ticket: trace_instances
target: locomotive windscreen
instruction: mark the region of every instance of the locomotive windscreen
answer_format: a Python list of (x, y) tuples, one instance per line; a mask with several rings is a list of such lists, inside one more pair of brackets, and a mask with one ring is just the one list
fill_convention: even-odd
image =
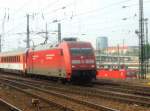
[(93, 52), (92, 48), (71, 48), (70, 50), (72, 55), (77, 55), (75, 56), (80, 55), (93, 55)]

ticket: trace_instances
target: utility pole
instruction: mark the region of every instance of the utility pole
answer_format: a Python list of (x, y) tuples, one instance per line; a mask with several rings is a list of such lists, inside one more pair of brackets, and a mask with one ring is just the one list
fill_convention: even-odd
[(48, 40), (48, 32), (47, 28), (47, 24), (46, 22), (46, 26), (45, 29), (46, 27), (45, 35), (45, 39), (44, 44), (46, 44)]
[(118, 43), (117, 48), (118, 55), (117, 53), (118, 57), (118, 67), (120, 67), (120, 47)]
[(30, 48), (30, 35), (29, 22), (29, 16), (31, 15), (27, 14), (27, 39), (26, 44), (27, 42), (26, 47), (29, 48)]
[(0, 53), (2, 50), (2, 44), (1, 39), (2, 41), (2, 35), (0, 35)]
[(124, 55), (125, 57), (124, 50), (125, 50), (124, 43), (124, 38), (123, 40), (123, 48), (122, 52), (124, 53), (122, 53), (123, 57), (123, 65), (124, 63)]
[(144, 19), (145, 23), (145, 34), (146, 38), (145, 36), (146, 39), (146, 43), (145, 41), (146, 47), (145, 48), (146, 58), (145, 63), (146, 61), (146, 73), (148, 73), (148, 69), (149, 59), (149, 48), (148, 35), (148, 19), (146, 19), (148, 18)]
[(58, 43), (62, 42), (61, 41), (61, 23), (58, 23)]
[(145, 55), (144, 44), (145, 43), (144, 40), (144, 30), (143, 17), (144, 19), (143, 15), (144, 17), (143, 10), (143, 0), (139, 0), (139, 44), (140, 48), (139, 55), (139, 61), (140, 65), (139, 63), (140, 67), (139, 66), (140, 70), (140, 77), (141, 79), (145, 79), (146, 75), (145, 77), (145, 61), (144, 63), (145, 59)]

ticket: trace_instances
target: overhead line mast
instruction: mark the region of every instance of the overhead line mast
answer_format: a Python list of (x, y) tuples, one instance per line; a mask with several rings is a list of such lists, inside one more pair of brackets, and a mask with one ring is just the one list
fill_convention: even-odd
[(140, 67), (139, 65), (140, 73), (140, 77), (141, 79), (145, 79), (146, 78), (146, 74), (145, 59), (145, 50), (144, 46), (145, 48), (144, 44), (145, 46), (144, 42), (145, 44), (144, 35), (144, 20), (143, 5), (143, 0), (139, 0), (139, 49), (140, 47), (139, 54), (139, 63)]
[(29, 16), (31, 15), (27, 14), (27, 39), (26, 44), (27, 42), (26, 47), (29, 48), (30, 48), (30, 35), (29, 22)]

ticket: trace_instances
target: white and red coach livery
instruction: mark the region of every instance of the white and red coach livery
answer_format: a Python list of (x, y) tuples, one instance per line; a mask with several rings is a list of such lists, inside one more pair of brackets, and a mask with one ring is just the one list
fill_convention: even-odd
[(23, 51), (17, 51), (19, 52), (16, 51), (14, 52), (8, 52), (0, 53), (0, 68), (3, 69), (7, 69), (11, 71), (24, 72), (25, 72), (26, 68), (25, 56), (25, 52)]
[(86, 42), (72, 41), (62, 41), (57, 47), (53, 47), (49, 44), (43, 45), (39, 47), (29, 49), (25, 51), (1, 53), (0, 56), (0, 68), (3, 70), (14, 71), (21, 72), (20, 74), (42, 75), (46, 76), (59, 78), (63, 80), (71, 80), (76, 81), (80, 80), (85, 81), (90, 81), (95, 78), (96, 78), (96, 66), (94, 52), (92, 47), (90, 43)]

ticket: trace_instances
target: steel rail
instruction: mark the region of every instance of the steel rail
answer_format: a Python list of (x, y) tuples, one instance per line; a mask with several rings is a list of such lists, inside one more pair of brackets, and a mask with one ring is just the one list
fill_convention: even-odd
[(104, 105), (95, 104), (91, 102), (83, 100), (82, 100), (75, 98), (72, 97), (64, 94), (58, 93), (51, 91), (42, 89), (38, 87), (32, 86), (24, 83), (13, 81), (15, 80), (3, 79), (5, 78), (0, 78), (0, 80), (7, 81), (7, 83), (4, 84), (8, 85), (8, 81), (9, 82), (13, 84), (14, 86), (14, 83), (18, 85), (24, 86), (28, 88), (34, 89), (45, 93), (53, 95), (59, 97), (67, 99), (73, 101), (77, 103), (79, 103), (83, 105), (85, 105), (94, 109), (102, 111), (118, 111), (120, 110), (110, 108), (108, 107), (102, 106)]
[(0, 103), (6, 106), (6, 108), (7, 106), (9, 110), (12, 111), (24, 111), (11, 104), (0, 98)]
[[(46, 88), (52, 88), (50, 89), (55, 90), (67, 92), (79, 94), (90, 96), (96, 97), (100, 97), (101, 99), (101, 97), (109, 99), (118, 100), (124, 102), (138, 104), (145, 106), (150, 106), (150, 102), (147, 101), (150, 101), (150, 98), (148, 97), (135, 95), (120, 93), (112, 91), (106, 91), (101, 89), (97, 90), (95, 88), (93, 89), (94, 88), (90, 89), (84, 88), (85, 90), (84, 92), (82, 88), (82, 91), (81, 88), (74, 88), (77, 90), (68, 90), (61, 88), (49, 86), (50, 85), (46, 84)], [(29, 85), (35, 86), (39, 84), (39, 86), (42, 82), (35, 81), (33, 80), (29, 80), (21, 79), (21, 81), (25, 81), (29, 83), (27, 84), (31, 84)], [(18, 80), (15, 78), (11, 78), (9, 79)]]

